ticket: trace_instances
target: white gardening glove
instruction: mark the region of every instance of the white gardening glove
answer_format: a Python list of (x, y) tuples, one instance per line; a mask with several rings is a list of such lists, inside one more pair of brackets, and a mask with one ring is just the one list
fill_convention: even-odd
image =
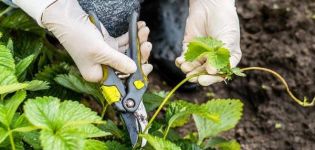
[(186, 29), (185, 35), (183, 43), (183, 52), (182, 56), (176, 59), (176, 65), (188, 76), (202, 72), (207, 72), (207, 75), (202, 75), (198, 77), (191, 79), (190, 82), (198, 83), (203, 86), (208, 86), (215, 83), (219, 82), (224, 81), (224, 78), (215, 75), (218, 71), (213, 67), (209, 64), (205, 58), (201, 58), (193, 62), (185, 61), (184, 57), (185, 51), (186, 53), (188, 43), (195, 38), (200, 37), (212, 37), (219, 40), (223, 41), (226, 47), (230, 50), (231, 56), (230, 61), (231, 67), (235, 67), (239, 62), (242, 56), (242, 53), (240, 47), (240, 31), (239, 22), (235, 6), (235, 0), (190, 0), (189, 16), (187, 20)]
[[(52, 32), (65, 48), (74, 60), (82, 75), (87, 81), (96, 82), (100, 81), (103, 76), (102, 65), (107, 65), (123, 73), (129, 74), (135, 72), (137, 68), (135, 62), (122, 53), (123, 49), (128, 48), (128, 37), (126, 34), (116, 39), (109, 36), (104, 27), (103, 28), (104, 36), (91, 22), (88, 15), (83, 10), (77, 1), (78, 0), (42, 0), (39, 2), (36, 0), (15, 0), (14, 3), (16, 4), (33, 17), (42, 26)], [(143, 22), (138, 22), (139, 32), (139, 38), (141, 42), (141, 48), (143, 62), (146, 62), (149, 56), (152, 47), (151, 43), (147, 42), (147, 38), (149, 33), (149, 30)], [(144, 65), (144, 72), (148, 74), (152, 69), (152, 65)]]

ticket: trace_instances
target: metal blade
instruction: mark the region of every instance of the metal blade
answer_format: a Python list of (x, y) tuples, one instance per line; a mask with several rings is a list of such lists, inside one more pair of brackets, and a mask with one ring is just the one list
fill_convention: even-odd
[(133, 147), (136, 146), (138, 139), (138, 135), (140, 130), (139, 129), (137, 118), (135, 117), (134, 113), (122, 113), (122, 117), (124, 121), (128, 131), (131, 141)]
[[(134, 115), (137, 119), (139, 126), (140, 130), (139, 131), (144, 134), (146, 134), (149, 132), (147, 131), (144, 133), (144, 131), (146, 127), (148, 124), (147, 117), (147, 113), (144, 105), (143, 102), (141, 102), (138, 108), (135, 112)], [(147, 141), (144, 139), (142, 139), (141, 147), (144, 147), (146, 145)]]

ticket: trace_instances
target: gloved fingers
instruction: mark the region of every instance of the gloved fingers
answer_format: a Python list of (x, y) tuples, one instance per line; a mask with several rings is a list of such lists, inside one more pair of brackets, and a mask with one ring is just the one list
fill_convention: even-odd
[(145, 27), (140, 28), (138, 32), (139, 43), (141, 44), (147, 41), (148, 41), (148, 37), (150, 32), (150, 30), (147, 26), (143, 26)]
[(214, 75), (218, 73), (218, 70), (207, 62), (204, 64), (206, 72), (210, 75)]
[(198, 67), (203, 65), (204, 63), (205, 65), (206, 59), (205, 57), (201, 57), (194, 61), (190, 62), (184, 60), (183, 62), (180, 62), (182, 58), (181, 56), (180, 59), (179, 57), (176, 63), (178, 64), (180, 69), (185, 73), (191, 72), (192, 71)]
[(216, 83), (224, 81), (224, 78), (220, 77), (221, 76), (206, 75), (200, 75), (198, 78), (198, 83), (202, 86), (208, 86), (213, 84)]
[[(141, 45), (145, 42), (147, 42), (149, 33), (150, 31), (148, 27), (147, 27), (145, 22), (144, 21), (140, 21), (137, 23), (138, 27), (138, 35), (139, 41)], [(119, 49), (120, 52), (125, 53), (125, 52), (129, 47), (129, 32), (128, 32), (123, 35), (115, 39), (118, 41)], [(147, 43), (145, 46), (146, 46), (150, 47)], [(150, 51), (149, 49), (150, 52), (152, 48), (150, 48)], [(144, 50), (147, 51), (147, 49)], [(150, 46), (152, 47), (152, 45)]]
[(147, 76), (152, 72), (153, 68), (154, 67), (150, 64), (143, 64), (142, 67), (143, 73)]
[(146, 22), (144, 21), (138, 21), (137, 23), (138, 29), (139, 29), (146, 26)]
[(118, 50), (120, 50), (118, 51), (125, 54), (127, 49), (129, 48), (129, 44), (121, 46), (120, 46)]
[(111, 36), (110, 35), (107, 30), (103, 25), (104, 24), (99, 25), (101, 26), (101, 33), (103, 36), (104, 41), (112, 47), (112, 48), (117, 49), (119, 48), (119, 44), (117, 43), (116, 39)]
[(182, 63), (182, 65), (180, 67), (183, 72), (186, 73), (193, 71), (193, 70), (202, 65), (197, 59), (196, 61), (190, 62), (186, 62)]
[[(187, 77), (203, 72), (205, 70), (204, 65), (198, 67), (197, 68), (190, 72), (186, 74), (186, 78)], [(195, 77), (191, 79), (190, 78), (189, 82), (196, 83), (197, 83), (198, 79), (198, 77)]]
[(181, 64), (185, 62), (185, 58), (184, 55), (186, 52), (188, 48), (188, 43), (183, 43), (183, 47), (182, 45), (183, 51), (180, 57), (178, 57), (175, 61), (176, 66), (180, 68)]
[(100, 24), (101, 30), (101, 32), (105, 40), (109, 38), (112, 38), (107, 30), (103, 25), (104, 24)]
[(85, 63), (87, 64), (78, 65), (78, 68), (82, 76), (86, 81), (93, 82), (97, 82), (101, 81), (103, 77), (103, 73), (102, 66), (99, 64), (89, 64)]
[(182, 67), (181, 66), (185, 61), (185, 59), (183, 55), (181, 56), (177, 58), (176, 57), (175, 63), (178, 68)]
[(95, 61), (98, 63), (105, 65), (107, 65), (120, 72), (127, 74), (134, 73), (137, 69), (137, 67), (134, 61), (124, 54), (119, 52), (118, 51), (113, 49), (109, 46), (103, 46), (102, 49), (99, 50), (94, 53), (92, 58), (95, 58)]
[(116, 38), (116, 39), (118, 42), (118, 46), (120, 47), (125, 46), (129, 44), (129, 32), (128, 32), (124, 34)]
[(141, 55), (141, 63), (144, 63), (148, 61), (152, 48), (152, 46), (151, 42), (146, 42), (142, 43), (140, 47)]

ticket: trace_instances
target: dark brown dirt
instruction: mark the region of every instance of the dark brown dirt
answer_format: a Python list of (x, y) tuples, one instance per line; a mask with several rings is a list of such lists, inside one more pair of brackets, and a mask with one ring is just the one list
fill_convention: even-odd
[[(241, 23), (243, 59), (240, 64), (241, 67), (254, 66), (258, 66), (270, 68), (280, 73), (287, 79), (288, 83), (298, 97), (302, 98), (305, 96), (311, 99), (315, 96), (315, 8), (315, 0), (239, 0), (237, 2), (239, 15)], [(311, 150), (315, 149), (315, 107), (311, 108), (303, 108), (291, 100), (285, 92), (283, 86), (271, 75), (261, 72), (248, 72), (246, 78), (237, 78), (226, 85), (223, 83), (216, 84), (193, 93), (177, 93), (178, 97), (200, 103), (206, 101), (212, 97), (219, 98), (238, 98), (243, 100), (244, 104), (244, 116), (239, 124), (237, 128), (228, 133), (228, 137), (235, 138), (241, 143), (243, 149), (248, 150), (253, 150), (257, 149), (262, 150)], [(151, 90), (167, 90), (171, 89), (163, 84), (155, 72), (151, 77), (152, 85)]]

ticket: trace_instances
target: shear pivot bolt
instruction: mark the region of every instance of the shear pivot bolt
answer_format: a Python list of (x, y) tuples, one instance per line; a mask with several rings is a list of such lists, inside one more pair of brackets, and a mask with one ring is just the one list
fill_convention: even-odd
[(129, 99), (126, 101), (126, 106), (129, 108), (133, 108), (135, 106), (135, 102), (133, 100)]

